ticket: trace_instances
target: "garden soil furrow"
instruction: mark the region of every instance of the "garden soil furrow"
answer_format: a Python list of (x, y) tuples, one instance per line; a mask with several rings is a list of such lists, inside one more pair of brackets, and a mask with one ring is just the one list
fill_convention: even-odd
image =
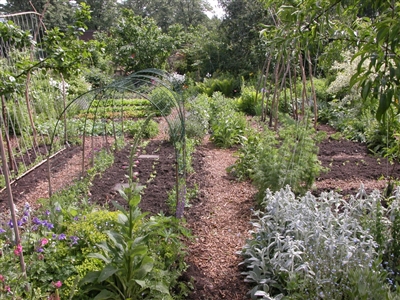
[[(21, 178), (12, 183), (11, 187), (14, 202), (16, 207), (20, 207), (28, 202), (33, 208), (37, 207), (37, 200), (41, 198), (49, 198), (48, 169), (48, 164), (44, 162), (41, 166), (34, 169)], [(55, 156), (50, 160), (51, 170), (51, 183), (53, 193), (57, 191), (65, 188), (80, 176), (82, 172), (82, 146), (75, 146), (68, 147)], [(8, 200), (7, 192), (5, 189), (0, 192), (0, 209), (1, 211), (0, 220), (8, 218)], [(99, 149), (105, 146), (104, 138), (98, 137), (93, 139), (93, 147)], [(89, 158), (92, 146), (92, 139), (87, 137), (85, 154)], [(91, 160), (86, 159), (85, 166), (87, 168)]]
[(202, 186), (199, 186), (199, 191), (202, 198), (200, 202), (194, 204), (191, 208), (187, 209), (186, 216), (187, 222), (194, 236), (193, 242), (189, 244), (189, 253), (188, 262), (190, 266), (186, 275), (193, 278), (195, 289), (188, 299), (244, 299), (249, 287), (244, 282), (239, 270), (240, 257), (237, 253), (245, 243), (248, 233), (251, 228), (250, 219), (254, 196), (256, 192), (255, 188), (248, 182), (238, 182), (226, 173), (226, 168), (234, 163), (235, 159), (233, 150), (219, 149), (215, 148), (210, 142), (206, 141), (197, 151), (203, 158), (203, 168), (209, 171), (203, 174)]

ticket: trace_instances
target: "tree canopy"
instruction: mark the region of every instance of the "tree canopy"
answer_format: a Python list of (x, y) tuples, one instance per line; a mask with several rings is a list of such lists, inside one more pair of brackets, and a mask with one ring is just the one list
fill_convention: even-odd
[(186, 28), (190, 26), (196, 26), (202, 24), (207, 21), (208, 17), (205, 13), (212, 9), (206, 0), (171, 0), (167, 1), (159, 0), (126, 0), (121, 3), (124, 8), (131, 9), (136, 14), (143, 17), (151, 17), (156, 21), (157, 25), (161, 27), (164, 32), (168, 31), (169, 26), (178, 23), (182, 25)]

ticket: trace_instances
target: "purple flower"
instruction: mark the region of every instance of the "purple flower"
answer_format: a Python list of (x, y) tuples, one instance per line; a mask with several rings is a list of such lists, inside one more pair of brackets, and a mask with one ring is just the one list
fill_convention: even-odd
[(13, 224), (12, 220), (9, 220), (8, 225), (11, 229), (12, 228), (14, 227)]
[(79, 219), (79, 217), (77, 216), (73, 218), (75, 219), (73, 220), (78, 221)]
[(36, 217), (35, 216), (32, 220), (32, 223), (36, 225), (42, 225), (42, 221)]
[(43, 226), (47, 227), (48, 230), (49, 228), (49, 230), (54, 228), (54, 225), (46, 220), (45, 219), (42, 223)]
[(71, 244), (69, 245), (73, 246), (71, 245), (77, 244), (77, 242), (79, 239), (79, 237), (75, 236), (70, 236)]
[(50, 215), (50, 211), (48, 210), (46, 210), (45, 213), (46, 216), (49, 216)]
[(33, 225), (32, 228), (33, 231), (37, 231), (38, 229), (38, 225)]
[(6, 232), (7, 231), (2, 228), (0, 228), (0, 234), (3, 233), (4, 233)]
[(36, 251), (39, 253), (42, 253), (44, 251), (43, 248), (39, 247)]
[(66, 235), (63, 233), (62, 233), (58, 236), (58, 240), (65, 240), (66, 239)]
[(22, 219), (21, 220), (17, 220), (17, 223), (18, 227), (21, 227), (24, 223)]

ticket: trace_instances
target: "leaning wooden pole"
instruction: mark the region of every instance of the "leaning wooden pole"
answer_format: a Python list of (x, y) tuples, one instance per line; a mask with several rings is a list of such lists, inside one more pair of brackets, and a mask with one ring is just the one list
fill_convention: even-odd
[(17, 175), (18, 172), (18, 167), (15, 160), (13, 153), (9, 136), (9, 129), (4, 120), (6, 120), (7, 114), (7, 107), (6, 107), (4, 95), (1, 95), (2, 117), (2, 126), (4, 126), (4, 133), (6, 140), (7, 150), (9, 158), (10, 166), (9, 164), (10, 170), (14, 170)]
[(29, 121), (32, 128), (32, 133), (33, 143), (36, 148), (38, 147), (37, 136), (37, 132), (33, 118), (33, 114), (30, 102), (29, 92), (30, 74), (32, 73), (28, 72), (27, 75), (25, 87), (25, 100), (28, 113)]
[(11, 219), (13, 226), (15, 238), (14, 245), (15, 243), (16, 250), (14, 253), (19, 256), (20, 264), (22, 273), (24, 278), (26, 279), (26, 268), (22, 249), (20, 236), (18, 226), (13, 198), (10, 180), (7, 161), (6, 156), (3, 139), (2, 132), (0, 132), (0, 151), (2, 163), (3, 173), (5, 180), (6, 187), (9, 207), (11, 215)]
[(62, 73), (60, 73), (61, 78), (62, 82), (62, 89), (63, 107), (63, 114), (64, 132), (64, 144), (66, 144), (68, 140), (67, 133), (67, 123), (66, 110), (66, 106), (67, 106), (65, 82), (64, 77)]

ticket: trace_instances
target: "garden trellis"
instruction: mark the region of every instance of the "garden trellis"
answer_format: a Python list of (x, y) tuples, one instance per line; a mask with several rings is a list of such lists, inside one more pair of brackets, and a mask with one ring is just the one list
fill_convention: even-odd
[[(38, 163), (39, 157), (46, 154), (46, 147), (41, 149), (33, 116), (32, 97), (30, 89), (31, 74), (28, 70), (22, 77), (23, 72), (18, 64), (22, 61), (34, 61), (37, 54), (36, 44), (40, 41), (43, 31), (43, 27), (40, 21), (40, 15), (34, 12), (0, 16), (1, 25), (0, 42), (1, 85), (0, 89), (1, 105), (0, 124), (1, 128), (0, 139), (0, 148), (2, 165), (1, 188), (6, 188), (14, 231), (14, 242), (17, 247), (20, 243), (20, 239), (15, 215), (11, 184), (11, 179), (16, 179), (18, 175), (25, 172), (31, 167)], [(23, 254), (21, 250), (20, 261), (23, 276), (26, 276)], [(4, 148), (3, 135), (5, 139), (6, 146)], [(18, 81), (19, 77), (26, 79)]]
[[(177, 179), (178, 199), (185, 199), (185, 173), (184, 110), (179, 91), (182, 85), (172, 75), (154, 70), (142, 71), (123, 78), (104, 88), (90, 91), (67, 104), (65, 99), (68, 92), (68, 85), (63, 78), (52, 77), (55, 73), (48, 70), (40, 69), (45, 53), (35, 45), (41, 44), (45, 29), (41, 22), (41, 16), (34, 12), (11, 15), (3, 15), (1, 26), (1, 58), (2, 70), (1, 75), (3, 82), (0, 91), (2, 103), (1, 126), (4, 138), (3, 151), (7, 161), (3, 160), (3, 170), (1, 174), (2, 184), (1, 189), (6, 188), (5, 177), (9, 176), (7, 181), (11, 183), (64, 149), (70, 140), (82, 137), (85, 144), (85, 134), (102, 136), (107, 146), (107, 136), (113, 135), (116, 140), (116, 126), (123, 128), (125, 118), (139, 117), (130, 115), (124, 104), (118, 111), (112, 99), (127, 99), (134, 98), (151, 103), (159, 115), (166, 119), (170, 138), (176, 147)], [(184, 203), (179, 200), (177, 216), (182, 216)], [(110, 118), (99, 115), (107, 109)], [(113, 103), (107, 107), (99, 105), (106, 101)], [(82, 153), (82, 172), (84, 172), (85, 158)], [(51, 176), (49, 172), (49, 193), (51, 196)], [(24, 38), (30, 41), (26, 43), (20, 43)], [(105, 131), (99, 134), (99, 126)]]
[[(81, 169), (84, 175), (87, 156), (85, 152), (86, 134), (92, 138), (99, 133), (104, 136), (108, 148), (107, 136), (111, 136), (115, 142), (116, 148), (118, 150), (118, 139), (125, 137), (124, 123), (131, 118), (149, 117), (153, 114), (160, 116), (166, 121), (166, 127), (161, 129), (166, 130), (175, 148), (176, 182), (177, 207), (176, 214), (177, 218), (182, 218), (186, 199), (186, 152), (185, 129), (185, 114), (184, 101), (182, 93), (183, 83), (179, 75), (172, 75), (157, 69), (147, 69), (119, 79), (107, 86), (89, 91), (75, 99), (68, 104), (58, 120), (52, 136), (52, 145), (58, 131), (57, 126), (63, 122), (61, 116), (66, 115), (70, 116), (65, 124), (65, 132), (82, 132), (82, 140), (83, 148)], [(146, 111), (142, 113), (137, 108), (132, 112), (129, 105), (133, 103), (151, 104), (153, 111)], [(95, 152), (93, 141), (91, 144), (90, 159), (92, 159)], [(75, 123), (77, 119), (83, 120), (81, 128), (77, 128)], [(49, 175), (49, 189), (51, 194), (51, 179)]]

